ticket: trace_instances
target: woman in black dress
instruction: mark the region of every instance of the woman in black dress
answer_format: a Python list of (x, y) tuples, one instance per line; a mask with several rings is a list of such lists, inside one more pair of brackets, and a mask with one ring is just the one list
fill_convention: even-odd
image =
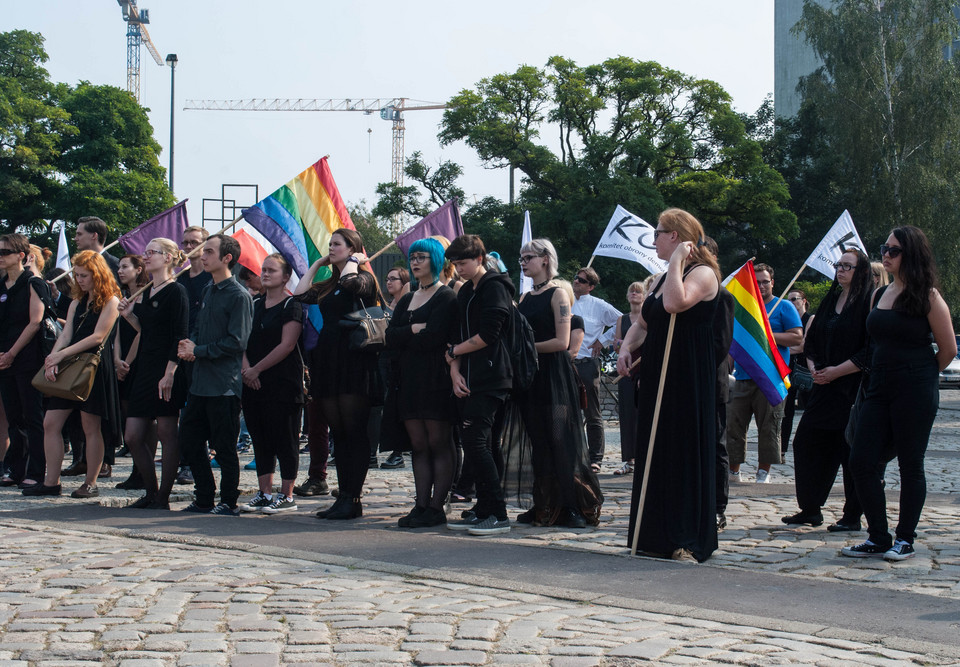
[[(635, 465), (636, 427), (637, 423), (636, 396), (636, 377), (629, 375), (617, 381), (621, 455), (622, 465), (614, 471), (615, 475), (633, 474)], [(645, 294), (644, 283), (639, 281), (631, 284), (626, 295), (630, 310), (619, 317), (615, 329), (614, 349), (619, 355), (622, 341), (630, 327), (638, 321)]]
[(850, 449), (844, 433), (867, 360), (866, 319), (869, 311), (873, 287), (869, 258), (859, 250), (851, 249), (843, 253), (836, 265), (836, 277), (807, 330), (803, 350), (806, 366), (813, 378), (813, 384), (794, 438), (795, 482), (799, 512), (781, 519), (786, 524), (819, 526), (823, 523), (822, 507), (826, 502), (839, 470), (842, 465), (845, 500), (842, 517), (827, 529), (832, 532), (859, 531), (862, 512), (848, 464)]
[(80, 353), (97, 351), (101, 358), (91, 393), (86, 401), (79, 402), (53, 397), (49, 398), (44, 423), (44, 447), (46, 458), (46, 471), (43, 483), (23, 489), (24, 495), (61, 495), (60, 475), (64, 451), (62, 431), (68, 417), (74, 410), (79, 409), (86, 442), (87, 471), (85, 481), (71, 496), (77, 498), (87, 498), (99, 495), (96, 481), (104, 456), (104, 438), (101, 428), (102, 419), (110, 422), (112, 427), (119, 428), (119, 410), (111, 338), (118, 314), (119, 290), (111, 270), (101, 255), (93, 251), (81, 251), (72, 258), (75, 282), (73, 297), (62, 333), (45, 361), (45, 376), (50, 381), (54, 381), (59, 371), (58, 364), (65, 359)]
[[(515, 396), (530, 441), (533, 472), (532, 489), (520, 489), (521, 497), (532, 495), (532, 507), (517, 517), (518, 522), (543, 526), (560, 525), (572, 528), (581, 528), (598, 523), (603, 499), (596, 473), (591, 470), (588, 450), (581, 420), (577, 377), (568, 355), (572, 303), (564, 290), (551, 282), (557, 275), (557, 255), (552, 243), (545, 239), (535, 239), (521, 248), (520, 262), (523, 273), (534, 281), (533, 289), (522, 296), (518, 308), (533, 328), (538, 356), (538, 369), (528, 390)], [(507, 454), (508, 469), (516, 458)]]
[(48, 288), (42, 279), (35, 276), (26, 267), (26, 258), (30, 255), (29, 242), (23, 235), (14, 233), (0, 237), (0, 268), (6, 275), (0, 283), (0, 392), (12, 437), (7, 458), (10, 470), (3, 476), (2, 486), (32, 486), (42, 481), (44, 472), (43, 421), (42, 395), (32, 386), (31, 380), (43, 364), (39, 332), (45, 309), (44, 300), (49, 298)]
[[(385, 470), (405, 467), (403, 453), (412, 451), (408, 435), (398, 414), (398, 354), (396, 350), (385, 349), (380, 353), (378, 362), (382, 380), (385, 385), (385, 395), (379, 434), (379, 451), (389, 453), (388, 458), (379, 466)], [(402, 267), (393, 267), (386, 275), (386, 296), (391, 300), (387, 310), (395, 311), (402, 297), (410, 292), (410, 275), (407, 269)]]
[[(900, 561), (913, 556), (916, 530), (925, 500), (926, 491), (924, 459), (929, 437), (939, 402), (938, 375), (957, 354), (957, 346), (949, 309), (936, 287), (936, 268), (929, 242), (921, 229), (904, 225), (893, 230), (881, 248), (883, 267), (893, 278), (893, 283), (879, 290), (867, 320), (871, 349), (870, 369), (849, 462), (868, 527), (869, 540), (858, 545), (842, 548), (842, 555), (853, 557), (883, 556), (887, 561)], [(882, 472), (888, 450), (896, 454), (901, 482), (899, 521), (894, 542), (889, 535)], [(935, 354), (930, 342), (936, 342), (938, 349)]]
[[(252, 328), (242, 363), (242, 377), (245, 385), (242, 396), (243, 413), (253, 443), (259, 490), (251, 501), (240, 506), (241, 511), (274, 514), (298, 509), (293, 494), (299, 462), (299, 433), (304, 402), (302, 354), (298, 347), (303, 325), (303, 306), (284, 289), (292, 274), (292, 268), (280, 253), (274, 253), (264, 258), (260, 276), (262, 293), (255, 298)], [(277, 495), (272, 494), (275, 460), (279, 460), (282, 487)]]
[[(136, 357), (139, 344), (139, 334), (124, 317), (119, 317), (114, 340), (114, 364), (117, 377), (118, 393), (120, 398), (122, 418), (125, 424), (128, 400), (136, 363)], [(122, 298), (127, 298), (148, 283), (149, 277), (144, 267), (142, 257), (138, 255), (126, 255), (119, 260), (118, 275)], [(129, 478), (117, 484), (117, 489), (143, 489), (141, 476), (134, 462)], [(123, 448), (117, 452), (117, 456), (129, 456), (129, 448), (124, 444)], [(138, 302), (142, 295), (137, 297)]]
[[(139, 303), (131, 303), (125, 299), (119, 305), (123, 316), (140, 335), (136, 372), (130, 392), (127, 413), (125, 440), (143, 480), (145, 495), (129, 507), (141, 509), (169, 509), (169, 496), (177, 475), (180, 457), (178, 434), (179, 413), (185, 402), (187, 390), (186, 379), (178, 369), (177, 345), (188, 336), (189, 306), (186, 288), (174, 279), (173, 269), (185, 261), (185, 254), (170, 239), (158, 238), (150, 241), (143, 253), (145, 267), (153, 282)], [(154, 461), (155, 452), (148, 437), (150, 425), (156, 419), (157, 434), (162, 445), (161, 481), (158, 487)]]
[(453, 417), (452, 388), (448, 369), (444, 357), (449, 329), (456, 316), (456, 297), (454, 291), (440, 282), (444, 259), (444, 247), (433, 238), (417, 240), (409, 248), (410, 271), (418, 288), (402, 298), (396, 308), (386, 334), (387, 347), (398, 351), (398, 413), (410, 438), (416, 495), (414, 508), (397, 522), (399, 526), (415, 528), (440, 525), (446, 522), (444, 507), (453, 482), (455, 467), (455, 457), (451, 435), (451, 421)]
[[(361, 495), (369, 464), (370, 445), (367, 432), (371, 406), (383, 402), (383, 386), (377, 365), (377, 354), (350, 349), (349, 339), (351, 331), (340, 326), (345, 316), (362, 308), (376, 306), (379, 289), (375, 278), (367, 266), (361, 237), (355, 230), (342, 228), (332, 232), (328, 254), (313, 263), (295, 289), (299, 301), (318, 304), (324, 323), (311, 358), (311, 396), (318, 401), (336, 445), (337, 474), (339, 486), (338, 500), (329, 508), (317, 513), (318, 518), (337, 520), (353, 519), (362, 516)], [(314, 285), (313, 280), (321, 269), (330, 276)]]
[[(691, 553), (698, 562), (706, 561), (717, 547), (716, 485), (716, 374), (714, 318), (720, 288), (718, 263), (705, 246), (703, 228), (693, 215), (680, 209), (668, 209), (660, 215), (654, 241), (659, 259), (669, 260), (668, 270), (656, 281), (644, 301), (640, 318), (623, 339), (617, 368), (621, 375), (628, 375), (632, 362), (632, 351), (644, 345), (639, 368), (636, 462), (645, 465), (671, 316), (676, 315), (670, 359), (665, 382), (637, 548), (651, 555), (682, 558)], [(632, 545), (643, 479), (639, 469), (634, 477), (628, 545)]]

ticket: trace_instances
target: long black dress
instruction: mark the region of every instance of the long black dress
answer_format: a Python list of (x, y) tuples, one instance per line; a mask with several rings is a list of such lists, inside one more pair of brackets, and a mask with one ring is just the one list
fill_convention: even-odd
[[(596, 474), (591, 470), (588, 449), (580, 415), (579, 390), (576, 373), (565, 349), (555, 352), (538, 354), (538, 370), (528, 391), (515, 397), (529, 440), (533, 476), (532, 503), (536, 511), (533, 521), (534, 525), (551, 526), (561, 520), (563, 508), (578, 509), (590, 525), (598, 525), (603, 496)], [(551, 302), (556, 286), (539, 294), (527, 293), (518, 307), (531, 325), (537, 343), (556, 337), (555, 319)], [(530, 492), (529, 481), (515, 472), (525, 467), (526, 448), (517, 449), (512, 441), (505, 455), (508, 461), (507, 486), (517, 484), (521, 499)]]
[(187, 381), (179, 366), (174, 376), (174, 383), (170, 402), (159, 399), (158, 384), (166, 372), (168, 361), (178, 362), (177, 352), (179, 341), (188, 337), (189, 306), (186, 288), (181, 283), (172, 282), (151, 295), (144, 294), (143, 299), (134, 305), (134, 312), (140, 323), (141, 335), (137, 356), (137, 370), (130, 392), (127, 416), (152, 419), (158, 417), (177, 416), (186, 401)]
[[(716, 368), (713, 325), (718, 296), (709, 301), (702, 301), (677, 315), (650, 471), (642, 523), (640, 527), (638, 550), (654, 554), (669, 555), (679, 548), (688, 549), (699, 562), (706, 561), (717, 547), (715, 480), (716, 454), (715, 399)], [(641, 312), (648, 328), (639, 369), (636, 462), (627, 546), (632, 542), (642, 484), (642, 467), (645, 463), (667, 338), (670, 314), (666, 312), (661, 295), (645, 299)]]

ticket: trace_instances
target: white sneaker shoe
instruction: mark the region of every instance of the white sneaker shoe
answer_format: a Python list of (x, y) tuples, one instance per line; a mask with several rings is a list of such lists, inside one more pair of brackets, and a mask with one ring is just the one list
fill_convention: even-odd
[(735, 472), (730, 470), (729, 477), (729, 481), (738, 483), (742, 482), (741, 472), (739, 470)]
[(768, 470), (758, 469), (756, 476), (756, 483), (761, 484), (765, 484), (770, 483), (770, 474)]

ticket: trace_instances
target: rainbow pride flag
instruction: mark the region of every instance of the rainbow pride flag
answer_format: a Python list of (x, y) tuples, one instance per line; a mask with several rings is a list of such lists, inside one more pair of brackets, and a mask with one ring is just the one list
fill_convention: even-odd
[(789, 370), (777, 348), (757, 282), (752, 261), (748, 262), (724, 280), (723, 285), (734, 297), (734, 329), (730, 354), (749, 374), (772, 405), (779, 405), (786, 397), (789, 386)]
[[(328, 165), (326, 156), (252, 207), (243, 210), (243, 218), (284, 256), (298, 276), (303, 276), (312, 263), (328, 253), (331, 234), (339, 228), (355, 229)], [(304, 330), (305, 343), (310, 350), (322, 325), (322, 318), (316, 305), (307, 309), (308, 326)], [(320, 280), (329, 276), (330, 268), (322, 267), (315, 279)]]

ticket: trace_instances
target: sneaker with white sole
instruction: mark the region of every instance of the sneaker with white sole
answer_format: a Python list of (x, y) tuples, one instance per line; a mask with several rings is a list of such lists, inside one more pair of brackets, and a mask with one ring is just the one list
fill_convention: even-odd
[(277, 493), (270, 504), (262, 509), (262, 513), (272, 515), (290, 511), (294, 511), (298, 509), (296, 502), (292, 497), (285, 496)]
[(770, 483), (770, 474), (768, 470), (758, 469), (756, 476), (756, 483), (761, 484), (765, 484)]
[(896, 562), (905, 560), (914, 556), (915, 552), (914, 548), (912, 544), (901, 539), (896, 539), (894, 545), (882, 555), (884, 559), (891, 562)]
[(481, 521), (476, 525), (469, 528), (467, 532), (471, 535), (480, 536), (484, 536), (510, 532), (510, 523), (509, 518), (499, 519), (495, 516), (491, 515)]
[(893, 549), (878, 545), (869, 540), (854, 546), (843, 547), (840, 552), (843, 556), (858, 558), (877, 557), (884, 556), (886, 552), (891, 551)]
[(259, 491), (257, 493), (249, 502), (239, 505), (240, 512), (246, 513), (259, 512), (270, 505), (273, 502), (271, 497)]
[(223, 516), (238, 516), (238, 509), (225, 503), (221, 502), (212, 509), (208, 514)]
[(741, 472), (739, 471), (730, 471), (729, 476), (729, 481), (732, 482), (738, 483), (742, 482)]

